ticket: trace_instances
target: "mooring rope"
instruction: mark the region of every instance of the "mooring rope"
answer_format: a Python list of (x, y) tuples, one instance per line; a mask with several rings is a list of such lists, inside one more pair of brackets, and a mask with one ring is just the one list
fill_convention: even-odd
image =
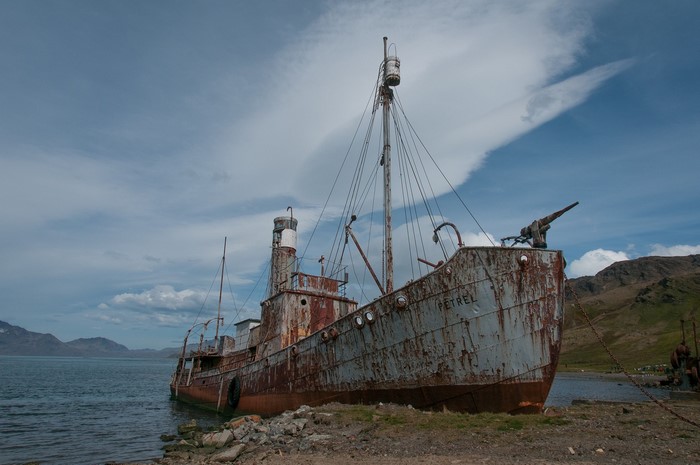
[(637, 387), (643, 394), (660, 407), (679, 419), (700, 429), (700, 424), (680, 414), (656, 397), (637, 381), (627, 370), (613, 353), (603, 339), (601, 334), (594, 325), (588, 314), (580, 302), (578, 296), (570, 283), (568, 278), (565, 276), (567, 289), (570, 291), (574, 299), (576, 306), (581, 312), (592, 331), (609, 356), (620, 368), (629, 381)]

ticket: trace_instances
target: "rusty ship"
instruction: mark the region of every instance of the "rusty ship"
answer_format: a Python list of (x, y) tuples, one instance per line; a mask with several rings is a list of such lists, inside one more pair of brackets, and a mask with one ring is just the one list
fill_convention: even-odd
[[(551, 222), (577, 203), (529, 224), (516, 235), (487, 246), (465, 246), (455, 223), (434, 216), (434, 207), (423, 216), (415, 212), (417, 225), (428, 225), (433, 241), (441, 247), (443, 259), (431, 261), (420, 256), (423, 244), (410, 256), (421, 272), (395, 289), (391, 187), (392, 141), (399, 157), (411, 145), (398, 132), (412, 125), (391, 123), (402, 111), (396, 111), (395, 87), (400, 83), (399, 62), (384, 37), (384, 54), (373, 93), (371, 120), (377, 114), (382, 129), (375, 162), (357, 163), (375, 166), (383, 200), (382, 236), (376, 251), (360, 241), (353, 228), (367, 230), (368, 215), (358, 213), (365, 200), (356, 188), (354, 200), (347, 201), (331, 255), (340, 264), (350, 248), (361, 258), (375, 296), (362, 305), (347, 296), (350, 285), (347, 269), (321, 256), (321, 274), (307, 273), (300, 268), (297, 253), (297, 221), (290, 206), (288, 215), (274, 218), (268, 287), (259, 318), (237, 322), (235, 336), (219, 335), (221, 304), (216, 317), (198, 326), (205, 328), (215, 321), (217, 329), (212, 344), (193, 346), (187, 342), (194, 327), (188, 331), (169, 387), (174, 399), (217, 411), (272, 415), (304, 405), (319, 405), (330, 402), (353, 403), (395, 402), (423, 409), (447, 409), (460, 412), (485, 412), (534, 413), (542, 410), (554, 378), (561, 346), (564, 300), (564, 259), (561, 251), (547, 248), (546, 234)], [(412, 157), (399, 166), (402, 175), (419, 170), (420, 165)], [(362, 296), (370, 291), (359, 289)]]

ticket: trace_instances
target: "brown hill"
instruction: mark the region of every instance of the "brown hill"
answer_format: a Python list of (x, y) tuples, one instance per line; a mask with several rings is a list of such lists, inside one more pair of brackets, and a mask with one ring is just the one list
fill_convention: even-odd
[(700, 254), (682, 257), (645, 257), (613, 264), (592, 277), (584, 277), (568, 280), (563, 349), (559, 369), (586, 369), (607, 370), (614, 366), (613, 361), (599, 342), (576, 303), (575, 295), (612, 352), (625, 368), (630, 369), (642, 366), (668, 363), (669, 354), (682, 338), (680, 321), (685, 320), (685, 337), (694, 353), (693, 321), (700, 307)]

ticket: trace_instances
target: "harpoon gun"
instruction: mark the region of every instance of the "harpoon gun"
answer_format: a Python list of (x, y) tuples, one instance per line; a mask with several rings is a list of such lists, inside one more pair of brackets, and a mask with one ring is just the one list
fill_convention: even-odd
[(534, 221), (528, 226), (521, 229), (519, 236), (510, 236), (501, 239), (501, 245), (504, 246), (506, 241), (513, 241), (513, 245), (517, 243), (528, 243), (534, 248), (547, 248), (546, 235), (551, 226), (550, 223), (561, 216), (565, 213), (579, 204), (578, 200), (564, 208), (544, 217)]

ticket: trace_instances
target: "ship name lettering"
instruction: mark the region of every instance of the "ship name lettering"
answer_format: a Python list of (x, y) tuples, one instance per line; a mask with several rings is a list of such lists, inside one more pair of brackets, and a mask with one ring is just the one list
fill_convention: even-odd
[(467, 293), (453, 298), (445, 299), (438, 301), (437, 304), (439, 310), (446, 310), (458, 307), (463, 305), (467, 305), (475, 302), (475, 299), (471, 295)]

